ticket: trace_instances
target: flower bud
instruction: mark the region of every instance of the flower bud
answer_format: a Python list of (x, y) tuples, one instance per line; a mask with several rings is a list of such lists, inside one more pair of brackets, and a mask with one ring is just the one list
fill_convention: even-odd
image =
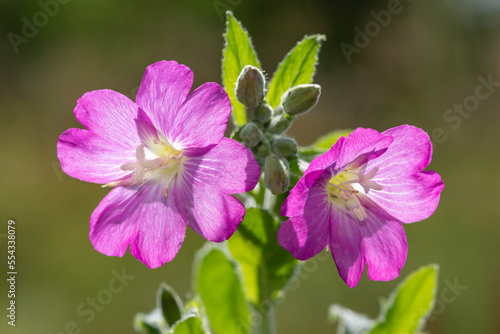
[(294, 139), (287, 137), (278, 137), (273, 141), (272, 146), (272, 151), (279, 156), (284, 157), (292, 156), (297, 154), (298, 152), (298, 147), (297, 143)]
[(293, 116), (300, 114), (306, 113), (312, 109), (318, 102), (321, 91), (321, 86), (314, 84), (302, 84), (294, 87), (288, 90), (282, 95), (281, 100), (281, 104), (286, 114)]
[(273, 194), (277, 195), (283, 193), (288, 190), (290, 183), (290, 168), (288, 162), (285, 158), (279, 157), (275, 155), (270, 155), (265, 159), (264, 170), (264, 183), (265, 187), (269, 189)]
[(285, 114), (284, 114), (272, 117), (270, 123), (269, 128), (269, 132), (273, 133), (274, 134), (281, 134), (287, 131), (290, 126), (293, 119)]
[(271, 145), (267, 139), (265, 137), (256, 148), (254, 151), (258, 156), (263, 157), (267, 157), (271, 152)]
[(265, 82), (264, 76), (259, 69), (253, 66), (248, 65), (244, 67), (239, 76), (236, 83), (236, 96), (239, 102), (240, 102), (247, 107), (257, 107), (264, 98)]
[(262, 141), (263, 137), (263, 133), (256, 124), (252, 123), (248, 123), (244, 125), (239, 134), (242, 143), (246, 146), (250, 148), (252, 148), (256, 146)]
[(253, 119), (257, 121), (262, 124), (264, 124), (268, 122), (271, 118), (273, 113), (273, 109), (268, 103), (264, 101), (256, 108), (253, 115)]

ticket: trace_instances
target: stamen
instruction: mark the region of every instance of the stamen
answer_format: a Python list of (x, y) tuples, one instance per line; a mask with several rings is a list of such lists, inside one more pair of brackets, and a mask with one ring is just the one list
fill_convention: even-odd
[(364, 221), (367, 217), (366, 211), (361, 207), (357, 207), (359, 208), (354, 208), (352, 211), (356, 218), (361, 221)]

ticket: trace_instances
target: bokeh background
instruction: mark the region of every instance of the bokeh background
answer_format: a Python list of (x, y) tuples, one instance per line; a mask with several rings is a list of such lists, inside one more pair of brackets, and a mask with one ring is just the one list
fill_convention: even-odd
[[(406, 275), (423, 265), (437, 262), (440, 266), (440, 311), (432, 316), (427, 328), (431, 333), (500, 333), (499, 239), (500, 233), (499, 121), (500, 91), (498, 86), (455, 130), (443, 117), (446, 110), (474, 95), (479, 76), (500, 82), (500, 3), (496, 0), (401, 0), (402, 11), (348, 62), (340, 47), (343, 42), (353, 45), (356, 26), (363, 30), (373, 17), (369, 12), (387, 9), (389, 1), (224, 0), (164, 1), (103, 0), (65, 1), (52, 16), (15, 51), (7, 36), (10, 32), (21, 36), (25, 18), (32, 23), (34, 15), (43, 24), (42, 5), (36, 1), (2, 0), (0, 4), (1, 59), (0, 64), (0, 208), (1, 216), (0, 233), (6, 233), (8, 218), (14, 218), (17, 224), (17, 327), (6, 326), (7, 288), (4, 278), (0, 279), (1, 333), (64, 333), (68, 323), (75, 322), (83, 333), (133, 333), (132, 320), (136, 312), (149, 312), (155, 305), (154, 297), (159, 283), (164, 280), (185, 297), (191, 286), (192, 258), (204, 241), (190, 230), (175, 261), (151, 271), (129, 254), (122, 258), (105, 257), (94, 250), (88, 238), (89, 215), (108, 191), (96, 185), (75, 180), (61, 173), (56, 154), (56, 143), (59, 135), (69, 127), (80, 127), (72, 112), (77, 99), (88, 90), (110, 88), (134, 98), (145, 68), (153, 62), (164, 59), (175, 60), (189, 66), (195, 73), (195, 87), (207, 81), (221, 82), (220, 63), (224, 28), (223, 11), (230, 8), (249, 30), (265, 70), (270, 77), (280, 60), (305, 34), (322, 33), (327, 35), (315, 80), (323, 88), (320, 102), (314, 110), (295, 123), (290, 133), (302, 145), (309, 145), (320, 135), (338, 128), (370, 127), (381, 131), (405, 123), (416, 125), (431, 133), (440, 127), (439, 143), (434, 136), (434, 155), (430, 168), (440, 173), (446, 185), (437, 212), (426, 221), (406, 226), (410, 255), (399, 279), (389, 282), (372, 282), (364, 275), (357, 288), (350, 289), (339, 279), (333, 260), (319, 261), (301, 281), (299, 289), (289, 292), (284, 303), (276, 309), (279, 333), (335, 333), (335, 326), (327, 320), (328, 305), (338, 303), (374, 317), (379, 313), (379, 297), (387, 296)], [(88, 316), (77, 315), (77, 307), (107, 288), (115, 269), (136, 277), (88, 322)], [(0, 238), (0, 267), (6, 272), (6, 241)], [(441, 295), (447, 283), (466, 287), (455, 294), (451, 290)]]

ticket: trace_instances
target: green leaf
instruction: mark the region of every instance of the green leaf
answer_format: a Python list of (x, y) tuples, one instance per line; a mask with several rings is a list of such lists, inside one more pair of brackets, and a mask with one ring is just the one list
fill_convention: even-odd
[(346, 137), (351, 133), (354, 131), (351, 129), (344, 129), (342, 130), (336, 130), (325, 135), (319, 138), (319, 139), (311, 146), (315, 148), (324, 150), (325, 152), (331, 148), (338, 140), (341, 137)]
[(291, 254), (280, 246), (276, 237), (279, 225), (278, 221), (266, 211), (256, 208), (247, 209), (245, 217), (235, 234), (228, 240), (228, 247), (232, 255), (238, 262), (242, 268), (246, 295), (248, 300), (257, 305), (266, 300), (274, 300), (280, 297), (284, 292), (286, 284), (295, 272), (298, 262)]
[(371, 334), (382, 334), (399, 333), (410, 334), (421, 330), (425, 323), (425, 319), (431, 312), (434, 306), (436, 294), (438, 267), (436, 264), (421, 268), (410, 276), (394, 291), (389, 299), (387, 306), (385, 307), (382, 315), (371, 332)]
[(299, 158), (305, 161), (310, 162), (315, 158), (329, 150), (338, 140), (341, 137), (346, 137), (354, 131), (350, 129), (346, 129), (342, 130), (336, 130), (325, 135), (321, 137), (314, 143), (310, 146), (306, 147), (299, 147)]
[(157, 298), (157, 307), (161, 310), (166, 323), (170, 327), (174, 325), (177, 321), (181, 319), (182, 315), (182, 311), (183, 307), (182, 302), (177, 294), (171, 287), (164, 283), (162, 283), (159, 288)]
[(149, 314), (140, 313), (136, 315), (133, 321), (134, 329), (138, 332), (146, 334), (162, 334), (162, 328), (164, 328), (163, 323), (162, 325), (163, 320), (160, 313), (158, 309), (156, 309)]
[(267, 100), (273, 108), (277, 107), (280, 103), (282, 94), (288, 89), (301, 84), (308, 84), (312, 82), (318, 60), (318, 55), (322, 42), (326, 40), (325, 35), (313, 35), (306, 36), (286, 55), (284, 59), (279, 65), (269, 85)]
[(191, 316), (184, 319), (177, 323), (175, 327), (173, 329), (172, 333), (177, 334), (204, 334), (205, 332), (203, 328), (201, 318), (200, 318), (196, 316)]
[(335, 304), (330, 306), (329, 311), (329, 317), (330, 319), (338, 322), (337, 334), (361, 334), (365, 333), (371, 329), (374, 325), (374, 321), (367, 316), (363, 314), (358, 313), (339, 305)]
[(235, 86), (238, 76), (245, 65), (253, 65), (261, 70), (261, 65), (258, 59), (250, 38), (248, 33), (229, 10), (226, 14), (226, 31), (224, 35), (225, 41), (225, 46), (223, 51), (222, 68), (222, 78), (224, 87), (230, 99), (233, 110), (232, 116), (236, 124), (240, 126), (246, 123), (245, 107), (236, 99), (235, 90)]
[(206, 314), (213, 330), (216, 333), (249, 333), (249, 314), (242, 287), (235, 263), (230, 260), (225, 252), (219, 248), (213, 246), (203, 248), (199, 253), (199, 258), (197, 262), (197, 273), (195, 277), (195, 283), (197, 291), (205, 308)]

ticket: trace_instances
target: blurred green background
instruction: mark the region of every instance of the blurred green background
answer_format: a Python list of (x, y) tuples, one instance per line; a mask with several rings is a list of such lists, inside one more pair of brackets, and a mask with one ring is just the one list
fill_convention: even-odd
[[(389, 294), (404, 277), (422, 265), (437, 263), (441, 266), (440, 278), (439, 311), (432, 316), (427, 328), (431, 333), (500, 333), (500, 269), (499, 156), (500, 86), (454, 129), (443, 118), (445, 111), (475, 94), (479, 76), (500, 82), (500, 3), (496, 0), (437, 0), (401, 1), (402, 9), (348, 63), (339, 46), (342, 42), (354, 45), (355, 27), (362, 29), (374, 18), (370, 12), (386, 9), (390, 1), (223, 0), (169, 1), (96, 0), (62, 1), (56, 13), (43, 22), (42, 7), (38, 1), (2, 0), (0, 4), (1, 59), (0, 66), (0, 140), (1, 152), (0, 233), (6, 233), (8, 218), (14, 218), (17, 224), (17, 326), (12, 328), (6, 324), (7, 289), (5, 278), (0, 282), (1, 333), (64, 333), (68, 323), (75, 322), (83, 333), (133, 333), (132, 320), (136, 312), (149, 311), (154, 307), (154, 296), (160, 281), (166, 281), (184, 296), (190, 290), (191, 260), (204, 240), (190, 230), (176, 259), (156, 270), (150, 270), (128, 253), (123, 259), (107, 257), (94, 250), (88, 238), (89, 216), (108, 190), (61, 175), (56, 153), (58, 135), (70, 127), (80, 127), (72, 112), (78, 98), (86, 91), (109, 88), (134, 98), (145, 68), (159, 59), (176, 60), (194, 70), (196, 87), (207, 81), (220, 82), (220, 60), (223, 41), (224, 21), (220, 15), (224, 9), (231, 9), (249, 30), (267, 75), (271, 76), (282, 57), (305, 34), (322, 33), (327, 35), (315, 80), (323, 88), (320, 102), (314, 110), (295, 123), (290, 133), (302, 145), (309, 145), (320, 135), (337, 128), (371, 127), (380, 131), (405, 123), (416, 125), (431, 133), (439, 127), (447, 137), (439, 143), (434, 140), (434, 155), (430, 168), (440, 173), (446, 185), (437, 212), (427, 221), (405, 226), (409, 245), (408, 259), (400, 278), (390, 282), (372, 282), (364, 275), (357, 288), (349, 289), (338, 276), (333, 260), (319, 261), (304, 276), (298, 289), (287, 294), (285, 302), (276, 309), (279, 333), (335, 333), (335, 326), (327, 321), (328, 305), (338, 303), (374, 317), (379, 313), (378, 298)], [(77, 307), (107, 288), (115, 269), (136, 277), (89, 321), (89, 316), (77, 315)], [(14, 50), (7, 36), (11, 32), (23, 37), (23, 16), (32, 23), (34, 15), (41, 27)], [(6, 241), (0, 238), (1, 270), (6, 273)], [(457, 294), (441, 290), (455, 281), (466, 287)]]

